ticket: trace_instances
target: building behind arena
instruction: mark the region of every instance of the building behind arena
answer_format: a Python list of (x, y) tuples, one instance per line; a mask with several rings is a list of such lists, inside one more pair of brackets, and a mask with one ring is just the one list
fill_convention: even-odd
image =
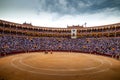
[(80, 25), (74, 26), (69, 26), (66, 28), (54, 28), (46, 27), (34, 26), (31, 24), (26, 23), (20, 24), (2, 20), (0, 20), (0, 55), (2, 56), (7, 55), (24, 52), (43, 51), (60, 51), (77, 52), (81, 52), (95, 54), (111, 56), (111, 57), (118, 58), (120, 57), (120, 23), (113, 24), (100, 26), (88, 27), (78, 26)]

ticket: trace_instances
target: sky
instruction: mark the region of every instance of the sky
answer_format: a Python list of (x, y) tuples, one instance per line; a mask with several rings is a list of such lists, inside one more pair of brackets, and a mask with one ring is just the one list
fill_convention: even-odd
[(32, 25), (46, 27), (53, 27), (66, 28), (67, 26), (78, 25), (83, 25), (86, 23), (87, 23), (86, 25), (87, 27), (94, 26), (104, 25), (108, 24), (119, 23), (120, 21), (120, 0), (0, 0), (0, 19), (10, 21), (12, 22), (21, 23), (21, 24), (25, 22), (30, 23), (32, 23)]

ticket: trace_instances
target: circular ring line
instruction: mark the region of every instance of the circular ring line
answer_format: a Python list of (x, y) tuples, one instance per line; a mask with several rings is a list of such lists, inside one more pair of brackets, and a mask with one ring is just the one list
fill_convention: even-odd
[[(32, 71), (32, 70), (28, 70), (20, 67), (14, 63), (15, 60), (18, 60), (19, 63), (21, 64), (23, 58), (26, 58), (26, 57), (16, 57), (16, 58), (14, 58), (11, 60), (11, 64), (13, 67), (23, 71), (27, 71), (27, 72), (36, 73), (36, 74), (44, 74), (44, 75), (74, 76), (74, 75), (87, 75), (87, 74), (95, 74), (95, 73), (100, 73), (100, 72), (103, 72), (109, 70), (110, 68), (107, 67), (106, 69), (102, 69), (98, 71), (95, 71), (95, 72), (90, 72), (90, 73), (82, 73), (82, 74), (54, 74), (54, 73), (41, 73), (41, 72), (34, 71), (34, 70)], [(109, 61), (108, 60), (101, 60), (96, 58), (94, 59), (100, 61), (103, 66), (103, 62), (106, 62), (110, 64), (111, 67), (112, 63)], [(44, 69), (44, 68), (37, 68), (32, 66), (32, 65), (31, 68), (35, 68), (36, 69), (48, 70), (49, 71), (49, 70), (61, 71), (61, 70), (57, 70), (57, 69), (56, 70), (55, 69)], [(87, 68), (87, 69), (83, 69), (83, 70), (88, 70), (88, 71), (92, 69), (95, 69), (97, 67)], [(79, 69), (71, 69), (71, 70), (67, 70), (67, 71), (80, 71)], [(30, 67), (30, 65), (27, 64), (27, 67)], [(25, 67), (26, 64), (22, 63), (22, 65), (24, 64)], [(62, 71), (66, 71), (66, 70), (62, 70)], [(82, 70), (82, 69), (81, 70)]]

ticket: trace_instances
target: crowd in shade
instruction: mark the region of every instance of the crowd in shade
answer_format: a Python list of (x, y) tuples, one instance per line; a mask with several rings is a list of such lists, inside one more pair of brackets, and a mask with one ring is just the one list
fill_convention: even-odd
[(65, 38), (46, 37), (28, 37), (12, 36), (0, 36), (0, 53), (2, 54), (7, 53), (5, 54), (9, 54), (21, 52), (40, 51), (52, 51), (50, 50), (55, 51), (75, 51), (79, 52), (94, 53), (106, 54), (111, 55), (120, 53), (120, 37), (108, 38), (81, 38), (77, 39)]

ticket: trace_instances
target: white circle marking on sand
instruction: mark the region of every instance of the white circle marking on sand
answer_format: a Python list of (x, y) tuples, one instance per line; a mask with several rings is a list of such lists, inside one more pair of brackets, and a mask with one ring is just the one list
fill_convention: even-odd
[[(49, 73), (45, 73), (41, 72), (43, 73), (40, 72), (29, 70), (22, 68), (15, 64), (14, 61), (17, 60), (24, 58), (22, 57), (15, 57), (17, 58), (13, 58), (11, 61), (11, 64), (13, 67), (23, 71), (25, 71), (38, 74), (51, 75), (64, 76), (70, 76), (81, 75), (85, 75), (89, 74), (89, 75), (98, 73), (106, 71), (110, 69), (110, 68), (107, 67), (106, 69), (102, 69), (98, 71), (88, 73), (78, 74), (59, 74), (51, 73), (53, 74)], [(101, 60), (103, 63), (103, 61), (109, 63), (111, 65), (113, 64), (109, 61), (104, 59), (105, 60)], [(88, 68), (88, 70), (89, 70), (89, 69)]]
[[(102, 66), (103, 65), (103, 61), (101, 59), (97, 59), (97, 57), (95, 60), (99, 61), (101, 64), (97, 66), (91, 67), (80, 69), (52, 69), (42, 68), (34, 67), (30, 65), (26, 64), (22, 61), (24, 58), (27, 58), (25, 57), (21, 58), (20, 58), (18, 62), (23, 65), (34, 69), (39, 69), (44, 70), (57, 71), (76, 71), (89, 70), (97, 68)], [(27, 55), (27, 57), (28, 57), (28, 56)]]

